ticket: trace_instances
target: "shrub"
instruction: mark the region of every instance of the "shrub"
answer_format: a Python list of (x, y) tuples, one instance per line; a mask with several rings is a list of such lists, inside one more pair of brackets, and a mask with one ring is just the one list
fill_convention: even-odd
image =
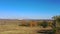
[(41, 27), (42, 25), (44, 29), (45, 28), (48, 26), (48, 23), (45, 21), (44, 21), (41, 23)]
[(17, 26), (29, 26), (29, 24), (20, 24)]

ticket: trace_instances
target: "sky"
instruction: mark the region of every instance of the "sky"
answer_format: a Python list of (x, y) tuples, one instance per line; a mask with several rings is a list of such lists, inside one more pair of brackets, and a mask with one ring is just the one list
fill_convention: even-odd
[(50, 18), (56, 15), (60, 15), (60, 0), (0, 0), (0, 19), (52, 19)]

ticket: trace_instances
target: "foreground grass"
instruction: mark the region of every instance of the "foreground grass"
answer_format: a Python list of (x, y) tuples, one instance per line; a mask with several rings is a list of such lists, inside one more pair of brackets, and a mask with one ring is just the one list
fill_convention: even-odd
[[(36, 27), (27, 27), (14, 25), (0, 25), (0, 34), (37, 34), (37, 32), (35, 31), (40, 30), (44, 28)], [(50, 28), (45, 28), (48, 29)]]

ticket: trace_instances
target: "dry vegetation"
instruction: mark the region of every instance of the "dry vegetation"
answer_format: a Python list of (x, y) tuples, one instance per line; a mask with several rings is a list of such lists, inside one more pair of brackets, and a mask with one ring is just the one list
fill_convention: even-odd
[[(2, 25), (4, 26), (0, 26), (0, 34), (37, 34), (37, 32), (35, 31), (40, 30), (44, 28), (36, 27), (27, 27), (23, 26), (22, 28), (22, 26), (10, 25)], [(48, 29), (50, 28), (45, 28)]]
[(38, 34), (37, 32), (38, 30), (42, 30), (46, 29), (44, 30), (48, 29), (48, 30), (52, 28), (49, 27), (45, 28), (39, 27), (41, 26), (37, 27), (39, 26), (33, 27), (28, 27), (24, 26), (20, 26), (19, 27), (20, 21), (11, 21), (7, 20), (9, 21), (5, 20), (7, 21), (2, 22), (4, 21), (0, 21), (0, 34)]

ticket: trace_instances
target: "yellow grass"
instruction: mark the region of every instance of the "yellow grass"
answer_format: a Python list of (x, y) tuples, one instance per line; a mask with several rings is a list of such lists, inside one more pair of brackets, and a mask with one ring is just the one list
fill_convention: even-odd
[[(37, 32), (35, 31), (40, 30), (44, 29), (44, 28), (38, 27), (27, 27), (14, 25), (5, 25), (1, 26), (0, 24), (0, 34), (37, 34)], [(46, 29), (52, 29), (48, 27), (49, 28), (45, 28)]]

